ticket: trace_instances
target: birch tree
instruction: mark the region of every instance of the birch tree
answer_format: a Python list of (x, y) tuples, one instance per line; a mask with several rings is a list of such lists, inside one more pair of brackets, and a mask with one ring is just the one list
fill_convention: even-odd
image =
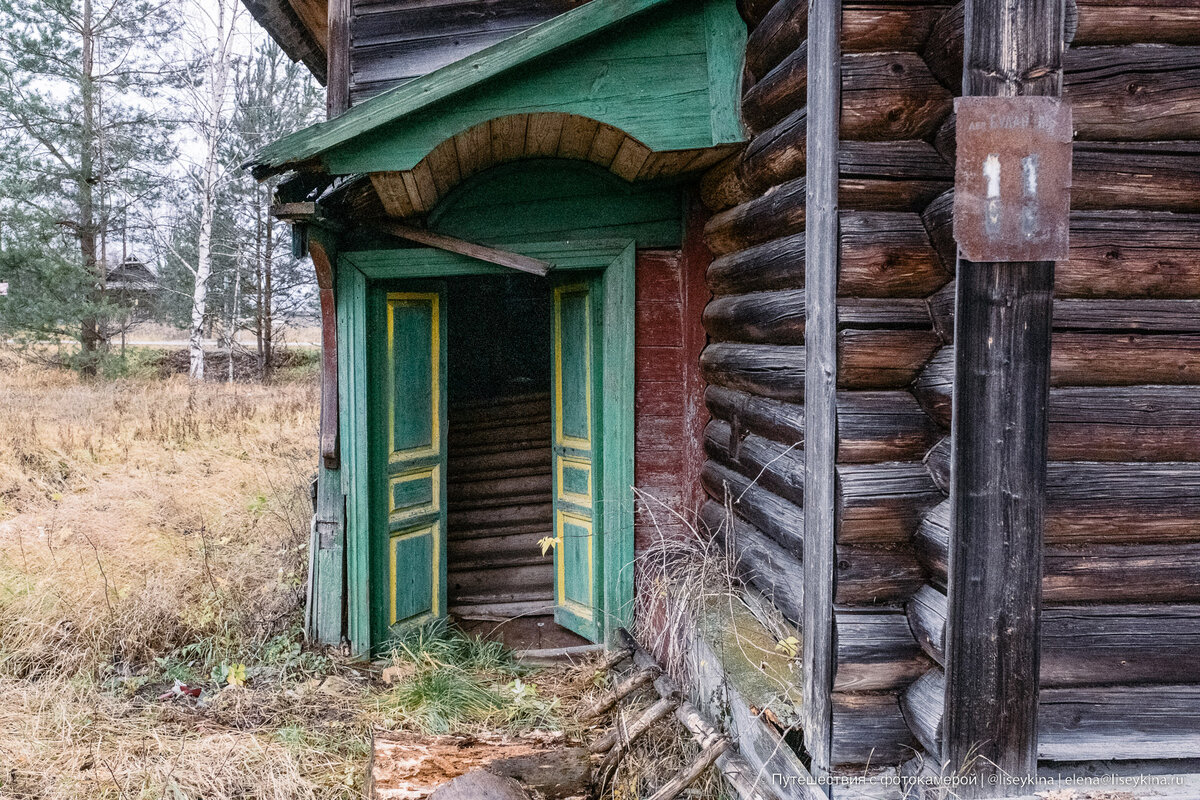
[(191, 307), (189, 338), (189, 375), (194, 380), (203, 380), (205, 371), (204, 328), (208, 312), (208, 296), (213, 269), (213, 233), (219, 195), (223, 183), (228, 180), (231, 165), (222, 158), (232, 126), (232, 78), (234, 70), (234, 47), (242, 6), (239, 0), (193, 0), (189, 10), (192, 20), (187, 27), (188, 38), (196, 54), (196, 74), (186, 93), (190, 112), (188, 122), (200, 147), (200, 160), (195, 177), (200, 209), (195, 264), (188, 267), (194, 278)]

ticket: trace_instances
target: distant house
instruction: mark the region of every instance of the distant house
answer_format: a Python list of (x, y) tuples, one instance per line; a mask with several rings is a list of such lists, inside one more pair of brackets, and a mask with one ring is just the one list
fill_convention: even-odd
[(141, 305), (143, 301), (153, 296), (159, 286), (157, 277), (144, 262), (131, 254), (106, 270), (104, 287), (107, 296), (124, 305)]

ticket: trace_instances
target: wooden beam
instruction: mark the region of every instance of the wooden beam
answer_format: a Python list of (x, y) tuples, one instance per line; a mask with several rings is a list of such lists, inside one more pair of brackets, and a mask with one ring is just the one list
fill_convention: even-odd
[(803, 558), (805, 597), (802, 625), (803, 634), (802, 721), (804, 744), (811, 759), (811, 770), (818, 780), (830, 770), (832, 742), (832, 691), (834, 676), (834, 582), (836, 522), (835, 470), (837, 429), (836, 386), (838, 373), (837, 292), (839, 249), (838, 185), (839, 175), (839, 127), (841, 96), (841, 0), (812, 0), (808, 17), (806, 159), (805, 214), (805, 311), (806, 321), (804, 410), (805, 416)]
[(545, 277), (553, 268), (553, 264), (543, 260), (520, 254), (470, 242), (461, 239), (390, 221), (379, 221), (371, 225), (384, 233), (400, 238), (473, 258), (490, 263)]
[(334, 290), (334, 263), (336, 259), (336, 252), (327, 238), (314, 233), (309, 236), (309, 249), (317, 276), (321, 314), (322, 357), (321, 370), (320, 453), (325, 468), (331, 470), (339, 469), (339, 434), (337, 326)]
[[(1010, 795), (1019, 790), (1013, 783), (991, 784), (992, 775), (1029, 776), (1036, 774), (1042, 547), (1045, 501), (1053, 262), (972, 263), (958, 256), (952, 439), (950, 574), (948, 580), (944, 749), (948, 774), (977, 776), (978, 782), (960, 787), (965, 797)], [(1065, 0), (966, 0), (963, 94), (974, 96), (1061, 95)]]
[(327, 118), (334, 118), (348, 110), (350, 103), (350, 79), (351, 75), (350, 56), (351, 38), (350, 34), (351, 14), (351, 0), (328, 0), (327, 62)]

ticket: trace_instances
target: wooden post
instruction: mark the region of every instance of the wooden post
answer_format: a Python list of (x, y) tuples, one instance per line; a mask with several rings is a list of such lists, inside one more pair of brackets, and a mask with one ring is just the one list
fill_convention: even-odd
[(351, 0), (329, 0), (327, 11), (328, 28), (327, 47), (327, 117), (332, 118), (344, 113), (350, 106), (349, 96), (350, 74), (350, 42)]
[[(1047, 451), (1047, 417), (1054, 262), (974, 263), (959, 256), (957, 270), (951, 488), (952, 518), (948, 584), (948, 616), (943, 754), (950, 774), (974, 775), (976, 781), (957, 790), (965, 797), (1019, 795), (1023, 790), (1003, 776), (1027, 776), (1036, 773), (1041, 564)], [(1060, 95), (1065, 0), (967, 0), (965, 7), (964, 96)]]
[(836, 382), (837, 362), (836, 300), (839, 244), (838, 209), (838, 158), (841, 85), (840, 58), (841, 0), (811, 0), (808, 21), (807, 77), (807, 142), (805, 308), (805, 445), (803, 569), (804, 574), (802, 713), (804, 744), (811, 758), (811, 772), (820, 779), (830, 768), (832, 730), (833, 638), (833, 614), (835, 543)]
[(323, 644), (339, 644), (344, 634), (345, 571), (344, 554), (345, 511), (340, 469), (337, 326), (334, 287), (334, 264), (336, 252), (330, 232), (317, 229), (309, 233), (308, 244), (318, 282), (322, 327), (322, 343), (320, 417), (319, 431), (321, 463), (318, 473), (313, 548), (310, 566), (313, 572), (309, 580), (313, 610), (310, 635)]

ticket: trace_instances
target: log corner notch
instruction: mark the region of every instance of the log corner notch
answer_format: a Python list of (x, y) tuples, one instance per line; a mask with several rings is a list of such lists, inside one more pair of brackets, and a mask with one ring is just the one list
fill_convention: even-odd
[[(952, 436), (950, 573), (948, 577), (948, 617), (942, 754), (949, 774), (975, 776), (960, 789), (965, 797), (994, 797), (1019, 793), (1019, 783), (1001, 778), (1036, 775), (1042, 548), (1047, 466), (1047, 416), (1054, 261), (973, 263), (958, 255)], [(1061, 95), (1065, 0), (965, 0), (963, 95), (1001, 97)]]
[(312, 202), (296, 202), (274, 205), (271, 210), (274, 216), (295, 226), (303, 226), (308, 229), (307, 244), (317, 278), (321, 318), (321, 341), (322, 345), (320, 415), (320, 453), (324, 469), (336, 471), (340, 467), (337, 334), (336, 307), (334, 291), (334, 266), (336, 252), (331, 229), (321, 223), (324, 218), (318, 205)]

